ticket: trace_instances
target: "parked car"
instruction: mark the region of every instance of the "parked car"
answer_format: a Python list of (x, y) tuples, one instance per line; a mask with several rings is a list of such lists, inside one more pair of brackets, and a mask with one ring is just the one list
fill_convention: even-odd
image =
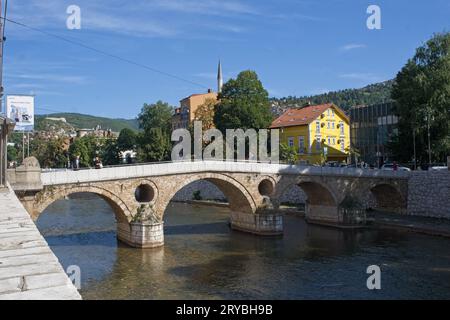
[[(381, 168), (381, 170), (388, 171), (394, 171), (394, 164), (390, 163), (386, 164), (384, 164)], [(398, 171), (411, 171), (411, 169), (410, 168), (398, 165), (397, 168)]]
[(434, 166), (429, 169), (435, 171), (439, 171), (443, 170), (441, 171), (445, 170), (448, 170), (448, 167), (446, 166)]

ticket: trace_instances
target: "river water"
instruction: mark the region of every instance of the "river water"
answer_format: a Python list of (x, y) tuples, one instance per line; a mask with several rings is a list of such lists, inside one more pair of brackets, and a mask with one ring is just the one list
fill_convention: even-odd
[[(84, 299), (409, 299), (413, 298), (424, 299), (450, 298), (450, 239), (415, 234), (392, 230), (345, 231), (306, 224), (301, 217), (285, 216), (285, 232), (283, 237), (275, 238), (259, 237), (230, 230), (227, 223), (229, 216), (228, 209), (179, 203), (172, 203), (165, 213), (165, 247), (157, 249), (145, 250), (134, 249), (120, 243), (116, 239), (114, 215), (108, 204), (98, 197), (79, 193), (68, 200), (61, 200), (54, 203), (42, 214), (37, 223), (49, 244), (65, 268), (71, 265), (78, 265), (81, 269), (82, 287), (80, 293)], [(369, 265), (378, 265), (381, 269), (381, 290), (368, 290), (366, 284), (369, 275), (365, 271)]]

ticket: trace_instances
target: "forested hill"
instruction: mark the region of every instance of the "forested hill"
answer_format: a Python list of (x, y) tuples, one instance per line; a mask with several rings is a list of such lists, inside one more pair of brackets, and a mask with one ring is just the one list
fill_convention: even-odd
[(271, 98), (272, 106), (272, 110), (274, 114), (278, 115), (285, 111), (288, 108), (303, 106), (309, 102), (313, 104), (319, 104), (332, 102), (346, 111), (352, 106), (365, 104), (367, 105), (386, 102), (391, 100), (390, 96), (394, 80), (389, 80), (384, 82), (369, 85), (363, 88), (357, 89), (347, 89), (313, 96), (293, 97), (291, 96), (283, 98)]
[(137, 120), (133, 119), (114, 119), (102, 117), (98, 117), (89, 115), (73, 113), (53, 113), (55, 114), (41, 115), (36, 115), (36, 125), (38, 129), (45, 130), (44, 126), (47, 121), (44, 119), (48, 117), (57, 118), (65, 118), (68, 124), (72, 126), (77, 129), (89, 129), (94, 128), (98, 125), (105, 129), (111, 129), (112, 131), (119, 132), (124, 128), (128, 128), (137, 131), (138, 129), (138, 124)]

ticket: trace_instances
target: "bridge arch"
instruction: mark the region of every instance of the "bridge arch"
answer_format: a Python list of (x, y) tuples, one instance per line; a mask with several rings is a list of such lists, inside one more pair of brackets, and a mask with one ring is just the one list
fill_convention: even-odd
[(255, 213), (257, 208), (257, 204), (254, 198), (247, 188), (237, 180), (225, 174), (217, 173), (197, 173), (181, 177), (169, 188), (160, 189), (159, 199), (157, 200), (158, 211), (161, 216), (162, 217), (170, 201), (174, 198), (175, 194), (183, 188), (196, 181), (204, 180), (212, 183), (224, 194), (228, 201), (230, 209), (236, 212), (251, 213)]
[(377, 208), (379, 209), (393, 211), (400, 211), (406, 208), (406, 200), (401, 191), (397, 186), (388, 182), (380, 182), (371, 184), (368, 191), (372, 194), (376, 202)]
[(313, 179), (298, 178), (290, 181), (285, 181), (284, 182), (282, 178), (277, 184), (275, 193), (274, 198), (281, 199), (282, 195), (290, 188), (297, 186), (301, 188), (306, 195), (308, 203), (314, 205), (337, 206), (338, 200), (331, 188), (324, 183)]
[(33, 216), (36, 221), (41, 213), (49, 206), (56, 201), (72, 194), (81, 193), (89, 193), (96, 194), (110, 205), (114, 212), (118, 223), (127, 223), (131, 221), (132, 215), (130, 210), (124, 201), (123, 201), (115, 194), (105, 188), (94, 186), (66, 186), (62, 187), (51, 187), (45, 189), (36, 195)]

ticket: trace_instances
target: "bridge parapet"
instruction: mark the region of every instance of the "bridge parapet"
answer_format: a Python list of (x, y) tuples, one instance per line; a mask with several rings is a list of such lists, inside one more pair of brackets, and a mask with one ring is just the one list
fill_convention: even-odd
[(14, 169), (9, 169), (7, 172), (7, 179), (14, 191), (38, 191), (43, 189), (43, 185), (41, 177), (41, 168), (38, 161), (35, 157), (29, 157), (24, 160), (22, 165)]
[(269, 174), (290, 175), (323, 176), (334, 176), (370, 178), (378, 178), (409, 179), (411, 173), (400, 171), (387, 171), (352, 168), (341, 168), (306, 166), (245, 162), (198, 161), (200, 162), (179, 162), (148, 164), (129, 166), (107, 167), (100, 170), (92, 169), (76, 171), (70, 170), (65, 170), (43, 171), (41, 176), (43, 185), (55, 185), (92, 182), (97, 181), (107, 181), (146, 177), (207, 172), (231, 173)]

